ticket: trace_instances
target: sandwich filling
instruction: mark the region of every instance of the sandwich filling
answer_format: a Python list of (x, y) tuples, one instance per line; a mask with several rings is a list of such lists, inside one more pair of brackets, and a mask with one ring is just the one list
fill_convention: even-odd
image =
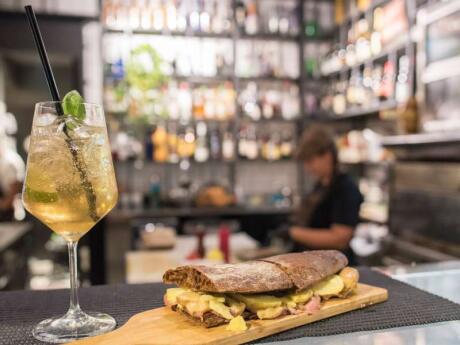
[(172, 288), (168, 289), (164, 297), (165, 304), (208, 327), (216, 326), (221, 324), (228, 323), (227, 329), (234, 330), (242, 330), (246, 329), (245, 319), (274, 319), (284, 315), (305, 313), (312, 314), (319, 311), (321, 300), (326, 300), (333, 297), (346, 298), (356, 289), (359, 277), (358, 271), (350, 267), (345, 267), (337, 274), (331, 275), (306, 289), (299, 291), (289, 290), (266, 293), (220, 293), (196, 291), (187, 287)]

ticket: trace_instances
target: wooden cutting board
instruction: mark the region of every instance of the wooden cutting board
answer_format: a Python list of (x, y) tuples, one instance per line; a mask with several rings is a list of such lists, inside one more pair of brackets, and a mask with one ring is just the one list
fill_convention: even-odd
[(181, 314), (174, 312), (168, 307), (154, 309), (137, 314), (130, 318), (125, 325), (116, 330), (106, 334), (70, 343), (74, 345), (150, 345), (159, 344), (164, 345), (171, 344), (190, 345), (195, 344), (206, 345), (217, 344), (221, 345), (232, 344), (240, 344), (333, 316), (353, 310), (358, 309), (387, 300), (388, 294), (386, 289), (359, 283), (356, 294), (346, 299), (332, 299), (323, 303), (320, 311), (313, 315), (304, 314), (287, 316), (272, 320), (253, 320), (248, 322), (249, 330), (236, 332), (225, 330), (226, 325), (207, 329), (201, 326), (194, 324)]

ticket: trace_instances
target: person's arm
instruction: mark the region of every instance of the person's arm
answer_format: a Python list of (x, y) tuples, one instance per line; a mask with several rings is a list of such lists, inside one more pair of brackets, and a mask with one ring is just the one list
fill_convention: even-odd
[(334, 249), (343, 250), (347, 248), (349, 243), (353, 236), (353, 227), (339, 224), (334, 224), (328, 229), (316, 229), (299, 227), (295, 226), (290, 228), (289, 232), (292, 239), (309, 248), (314, 249)]

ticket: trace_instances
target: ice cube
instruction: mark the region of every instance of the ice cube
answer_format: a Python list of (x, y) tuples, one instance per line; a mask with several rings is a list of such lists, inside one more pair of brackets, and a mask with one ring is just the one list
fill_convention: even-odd
[(68, 132), (70, 132), (72, 137), (76, 139), (87, 139), (91, 137), (91, 131), (90, 127), (76, 122), (77, 121), (71, 120), (75, 123), (77, 123), (76, 125), (73, 129)]
[(44, 113), (39, 116), (36, 116), (34, 120), (34, 125), (37, 126), (46, 126), (51, 125), (57, 121), (58, 119), (59, 118), (55, 115), (50, 113)]

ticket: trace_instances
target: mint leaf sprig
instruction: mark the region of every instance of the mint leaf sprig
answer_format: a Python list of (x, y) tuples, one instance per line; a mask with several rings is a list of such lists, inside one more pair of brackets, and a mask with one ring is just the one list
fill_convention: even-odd
[(81, 125), (86, 117), (86, 111), (83, 98), (77, 90), (72, 90), (65, 95), (62, 102), (62, 106), (65, 118), (65, 124), (68, 129), (72, 130), (76, 128), (77, 126)]

